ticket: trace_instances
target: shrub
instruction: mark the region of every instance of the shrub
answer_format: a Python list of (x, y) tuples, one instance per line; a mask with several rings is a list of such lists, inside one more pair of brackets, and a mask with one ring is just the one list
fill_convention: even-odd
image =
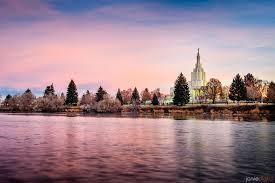
[(40, 97), (35, 100), (34, 105), (34, 110), (40, 112), (58, 112), (62, 110), (63, 108), (64, 100), (62, 98), (55, 95), (47, 95), (49, 96)]
[(103, 100), (99, 101), (96, 105), (96, 109), (95, 107), (96, 112), (103, 113), (108, 112), (106, 113), (110, 112), (109, 113), (121, 111), (121, 104), (119, 100), (113, 98), (108, 95), (104, 95)]

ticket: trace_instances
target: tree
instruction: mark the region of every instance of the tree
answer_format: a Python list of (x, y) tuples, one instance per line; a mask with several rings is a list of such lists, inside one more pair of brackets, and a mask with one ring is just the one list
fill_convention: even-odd
[(263, 102), (265, 97), (266, 98), (267, 98), (268, 88), (268, 84), (262, 80), (257, 80), (256, 86), (259, 92), (259, 98), (261, 102), (262, 104)]
[(160, 92), (160, 88), (157, 88), (151, 92), (151, 98), (155, 93), (157, 96), (159, 100), (160, 98), (165, 96), (164, 95), (164, 94)]
[(44, 92), (44, 96), (53, 95), (55, 95), (55, 92), (53, 84), (49, 85), (51, 86), (47, 86)]
[(141, 99), (142, 97), (141, 101), (145, 104), (146, 101), (151, 100), (151, 95), (148, 89), (149, 88), (145, 88), (145, 90), (141, 92)]
[(241, 100), (245, 100), (247, 96), (247, 91), (245, 87), (245, 84), (242, 78), (238, 73), (233, 80), (233, 81), (230, 87), (229, 92), (229, 98), (234, 101), (238, 101), (239, 102)]
[(229, 87), (227, 86), (223, 86), (222, 88), (222, 92), (220, 96), (221, 98), (222, 99), (226, 101), (226, 103), (228, 103), (229, 95)]
[(132, 95), (133, 92), (131, 88), (129, 88), (129, 89), (121, 91), (121, 93), (123, 100), (123, 104), (130, 104), (131, 103), (131, 99)]
[(121, 104), (119, 100), (109, 96), (110, 95), (106, 94), (103, 97), (102, 101), (101, 99), (96, 105), (96, 109), (95, 107), (96, 112), (101, 112), (99, 113), (107, 112), (111, 113), (113, 112), (117, 112), (121, 110)]
[(65, 104), (68, 105), (77, 105), (78, 101), (78, 94), (76, 86), (73, 80), (71, 80), (68, 86), (67, 91), (66, 99)]
[(190, 99), (190, 97), (189, 88), (185, 78), (181, 72), (180, 74), (175, 82), (174, 92), (174, 96), (173, 101), (174, 105), (184, 105), (188, 103)]
[(272, 81), (269, 85), (268, 91), (267, 92), (267, 96), (268, 102), (270, 102), (275, 103), (275, 83), (273, 82)]
[(253, 86), (246, 86), (247, 94), (247, 100), (253, 101), (257, 101), (260, 97), (261, 99), (260, 86), (257, 84)]
[(21, 97), (21, 96), (16, 95), (12, 97), (9, 102), (9, 106), (12, 111), (19, 111), (20, 109), (19, 108)]
[(159, 101), (157, 96), (158, 95), (154, 94), (152, 100), (152, 104), (155, 105), (159, 105)]
[(208, 90), (207, 86), (202, 86), (201, 85), (200, 90), (202, 94), (198, 97), (200, 97), (200, 101), (204, 101), (204, 103), (207, 103), (207, 99), (209, 98), (208, 94)]
[(123, 105), (123, 98), (120, 90), (119, 88), (116, 95), (116, 99), (120, 101), (121, 105)]
[(244, 80), (245, 84), (246, 87), (250, 86), (254, 86), (256, 84), (256, 80), (252, 74), (250, 73), (248, 73), (248, 74), (244, 76)]
[(12, 97), (10, 94), (8, 94), (3, 102), (3, 105), (6, 107), (10, 106), (10, 104)]
[(256, 99), (260, 98), (260, 92), (259, 88), (260, 89), (257, 85), (257, 81), (251, 73), (248, 73), (248, 74), (244, 76), (244, 81), (247, 92), (247, 99), (253, 101), (258, 100)]
[(139, 104), (140, 100), (139, 92), (138, 91), (136, 87), (135, 87), (133, 91), (131, 99), (132, 103)]
[(96, 102), (98, 102), (102, 100), (103, 100), (104, 95), (105, 95), (108, 93), (100, 86), (96, 94)]
[(66, 98), (63, 92), (62, 92), (60, 96), (60, 98), (63, 102), (63, 106), (65, 104)]
[(211, 99), (213, 104), (214, 104), (218, 96), (220, 96), (222, 93), (222, 86), (221, 82), (217, 79), (213, 78), (211, 78), (209, 82), (208, 82), (206, 86), (207, 86), (208, 94), (208, 98)]
[(64, 104), (64, 100), (60, 97), (62, 96), (58, 97), (57, 95), (53, 95), (51, 94), (41, 97), (37, 98), (34, 105), (34, 110), (40, 112), (57, 112), (62, 111), (63, 106)]
[(35, 97), (32, 93), (30, 89), (27, 89), (19, 98), (19, 110), (22, 111), (31, 111), (33, 110), (33, 106), (35, 98)]
[(94, 105), (95, 103), (95, 99), (93, 94), (91, 94), (89, 90), (87, 90), (85, 95), (84, 93), (81, 99), (80, 104), (81, 105)]

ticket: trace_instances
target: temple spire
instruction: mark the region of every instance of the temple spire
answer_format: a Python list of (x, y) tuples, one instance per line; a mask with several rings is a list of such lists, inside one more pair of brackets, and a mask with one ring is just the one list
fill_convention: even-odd
[(197, 60), (196, 67), (200, 66), (200, 56), (199, 49), (198, 47)]

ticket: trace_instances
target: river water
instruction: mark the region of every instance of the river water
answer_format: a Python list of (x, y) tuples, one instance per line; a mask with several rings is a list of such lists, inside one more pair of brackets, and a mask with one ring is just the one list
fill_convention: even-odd
[(271, 121), (246, 122), (219, 120), (175, 120), (171, 118), (128, 118), (106, 117), (77, 117), (30, 115), (14, 115), (0, 114), (0, 182), (89, 182), (93, 183), (100, 182), (116, 182), (120, 183), (137, 182), (219, 182), (251, 182), (252, 178), (263, 178), (275, 180), (275, 132), (275, 123)]

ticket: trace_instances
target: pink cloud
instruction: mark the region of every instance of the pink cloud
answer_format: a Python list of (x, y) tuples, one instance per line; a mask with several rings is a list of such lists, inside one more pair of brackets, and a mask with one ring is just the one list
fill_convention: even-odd
[[(251, 72), (260, 77), (271, 80), (275, 77), (271, 66), (261, 65), (261, 59), (271, 60), (275, 57), (250, 51), (257, 45), (274, 46), (275, 42), (269, 35), (274, 35), (275, 29), (260, 28), (251, 30), (247, 29), (222, 26), (214, 26), (203, 24), (189, 23), (182, 25), (160, 25), (147, 27), (142, 25), (112, 24), (105, 22), (89, 21), (85, 23), (69, 17), (61, 16), (56, 19), (41, 22), (21, 24), (19, 28), (15, 26), (0, 29), (0, 53), (0, 86), (7, 86), (24, 88), (29, 87), (44, 87), (50, 83), (54, 82), (57, 88), (64, 91), (70, 79), (74, 78), (77, 84), (82, 85), (89, 83), (105, 85), (109, 91), (115, 92), (118, 87), (124, 89), (136, 86), (141, 90), (146, 87), (153, 89), (159, 87), (167, 93), (181, 71), (190, 80), (190, 73), (195, 65), (196, 49), (201, 48), (202, 63), (207, 73), (207, 78), (217, 77), (225, 84), (229, 84), (233, 76), (238, 72), (242, 73)], [(257, 36), (263, 32), (265, 36)], [(155, 16), (148, 13), (146, 16)]]

